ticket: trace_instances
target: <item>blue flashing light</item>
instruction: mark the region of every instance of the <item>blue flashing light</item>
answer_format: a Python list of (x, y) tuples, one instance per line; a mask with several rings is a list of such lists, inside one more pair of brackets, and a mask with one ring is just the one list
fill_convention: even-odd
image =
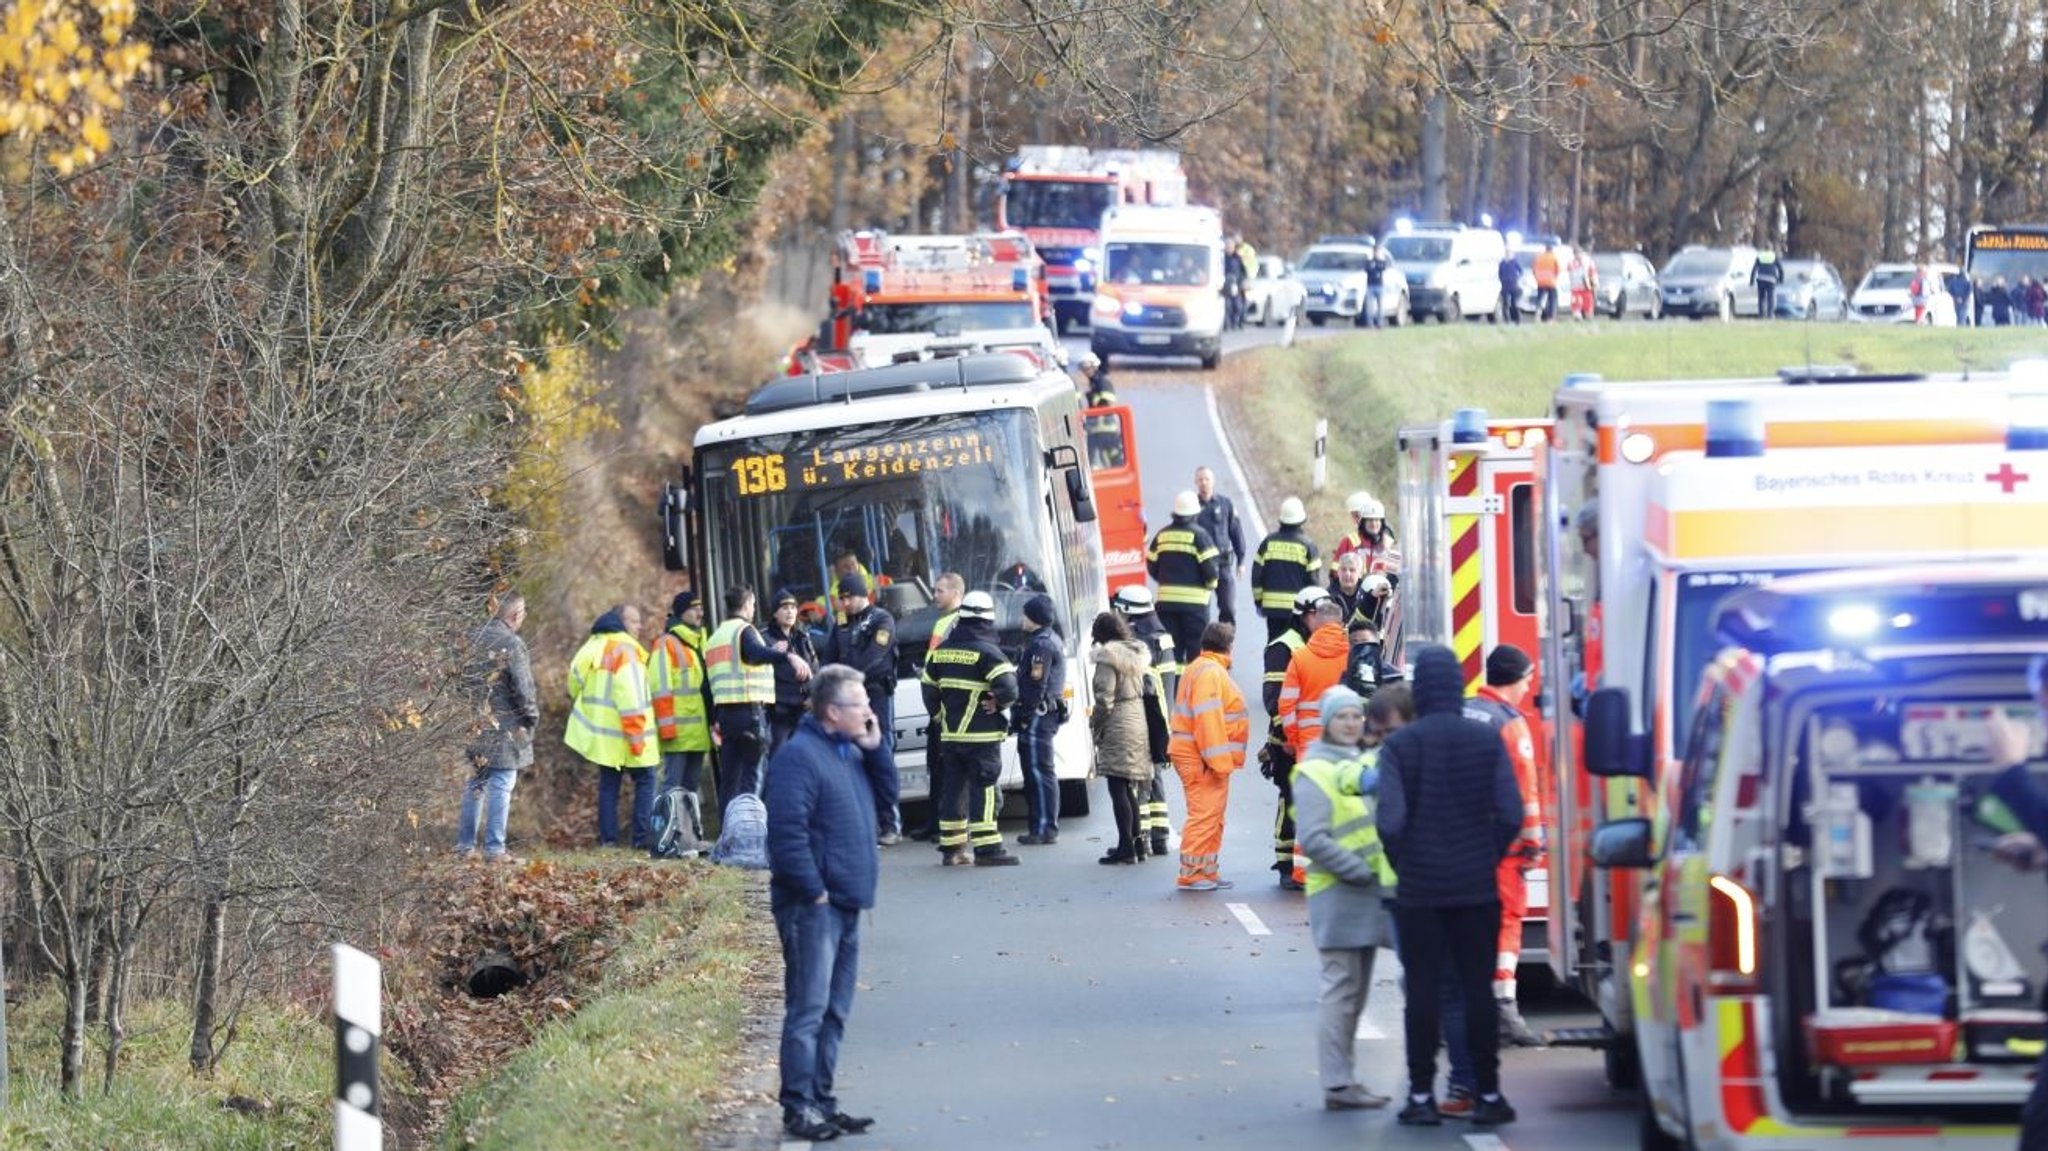
[[(2033, 451), (2048, 450), (2048, 392), (2015, 394), (2012, 398), (2006, 444), (2009, 451)], [(2031, 361), (2026, 363), (2036, 364), (2048, 371), (2048, 361)], [(2021, 365), (2017, 362), (2014, 366), (2016, 374)]]
[(1487, 411), (1480, 408), (1461, 408), (1455, 410), (1452, 419), (1451, 441), (1455, 444), (1485, 443), (1487, 438)]
[(1581, 372), (1567, 374), (1563, 379), (1562, 388), (1572, 388), (1591, 385), (1602, 382), (1605, 377), (1600, 373)]
[(1710, 400), (1707, 404), (1705, 427), (1705, 455), (1709, 458), (1755, 457), (1764, 454), (1764, 425), (1761, 411), (1753, 402), (1741, 400)]
[(1395, 221), (1395, 231), (1400, 234), (1408, 234), (1412, 232), (1414, 227), (1414, 222), (1411, 218), (1403, 216)]
[(1029, 287), (1029, 278), (1027, 270), (1023, 267), (1013, 268), (1012, 285), (1013, 289), (1021, 291)]
[(865, 291), (870, 294), (879, 293), (882, 287), (882, 272), (878, 269), (871, 268), (863, 270), (863, 286)]
[(1482, 212), (1479, 218), (1481, 228), (1493, 228), (1495, 221), (1491, 214), (1492, 213)]

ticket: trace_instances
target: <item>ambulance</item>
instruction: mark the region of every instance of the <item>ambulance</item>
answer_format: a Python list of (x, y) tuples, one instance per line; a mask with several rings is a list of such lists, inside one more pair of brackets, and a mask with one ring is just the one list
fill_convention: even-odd
[[(1592, 868), (1589, 853), (1598, 824), (1651, 814), (1648, 782), (1676, 762), (1702, 676), (1713, 655), (1712, 612), (1723, 596), (1788, 574), (1981, 555), (1995, 538), (1955, 527), (1993, 523), (2014, 510), (2032, 515), (2034, 481), (2021, 459), (2007, 456), (2007, 431), (2048, 383), (2031, 368), (2022, 373), (1950, 377), (1864, 377), (1807, 369), (1759, 380), (1608, 383), (1593, 377), (1570, 377), (1555, 399), (1553, 427), (1536, 460), (1542, 502), (1546, 669), (1557, 689), (1550, 717), (1557, 788), (1547, 809), (1551, 874), (1550, 955), (1557, 976), (1592, 997), (1603, 1019), (1599, 1028), (1553, 1032), (1553, 1041), (1603, 1047), (1610, 1082), (1628, 1088), (1637, 1083), (1636, 1002), (1629, 960), (1646, 912), (1642, 870)], [(1654, 774), (1593, 776), (1581, 758), (1586, 697), (1601, 686), (1622, 689)], [(1727, 443), (1763, 444), (1762, 456), (1730, 456)]]
[(1091, 349), (1107, 363), (1112, 355), (1193, 356), (1208, 370), (1220, 365), (1225, 317), (1223, 286), (1223, 231), (1219, 214), (1212, 207), (1128, 205), (1110, 209), (1102, 218), (1103, 274), (1096, 286), (1092, 312)]
[(1187, 203), (1187, 178), (1178, 153), (1159, 149), (1097, 149), (1068, 145), (1034, 145), (1021, 147), (1006, 163), (994, 209), (998, 228), (1025, 233), (1046, 262), (1051, 307), (1058, 331), (1087, 324), (1104, 258), (1101, 233), (1103, 214), (1120, 205), (1182, 205)]
[[(1551, 761), (1539, 702), (1546, 683), (1540, 669), (1542, 602), (1536, 564), (1543, 533), (1534, 458), (1549, 436), (1548, 418), (1490, 420), (1481, 409), (1460, 409), (1449, 421), (1404, 427), (1397, 432), (1397, 501), (1406, 558), (1400, 589), (1400, 644), (1431, 643), (1448, 647), (1458, 656), (1469, 694), (1484, 684), (1484, 655), (1502, 643), (1512, 644), (1539, 661), (1537, 684), (1522, 707), (1537, 744), (1538, 772), (1547, 779)], [(1528, 904), (1522, 927), (1521, 963), (1548, 968), (1548, 871), (1528, 876)]]
[[(1628, 956), (1645, 1107), (1639, 1145), (1647, 1151), (1784, 1151), (1877, 1146), (2011, 1151), (2042, 1044), (2048, 908), (2042, 877), (2010, 866), (1993, 850), (1999, 834), (2015, 829), (1999, 795), (2020, 783), (1986, 760), (1986, 719), (1997, 711), (2031, 725), (2033, 786), (2048, 786), (2041, 730), (2025, 686), (2028, 658), (2048, 649), (2048, 561), (1984, 561), (1787, 576), (1719, 600), (1710, 628), (1720, 649), (1697, 675), (1699, 701), (1674, 757), (1660, 763), (1632, 724), (1637, 701), (1625, 687), (1596, 688), (1587, 703), (1587, 768), (1600, 777), (1654, 778), (1656, 799), (1647, 813), (1602, 824), (1590, 845), (1595, 865), (1646, 876), (1640, 934)], [(2039, 550), (2048, 532), (2048, 494), (1970, 484), (1997, 449), (1955, 448), (1913, 453), (1918, 486), (1895, 504), (1850, 503), (1851, 512), (1894, 506), (1907, 528), (1936, 536), (1927, 548), (1995, 554)], [(1896, 450), (1824, 449), (1789, 469), (1763, 458), (1705, 461), (1684, 484), (1903, 474)], [(1665, 506), (1671, 545), (1724, 532), (1708, 510)], [(1853, 530), (1802, 517), (1819, 547), (1868, 554)]]

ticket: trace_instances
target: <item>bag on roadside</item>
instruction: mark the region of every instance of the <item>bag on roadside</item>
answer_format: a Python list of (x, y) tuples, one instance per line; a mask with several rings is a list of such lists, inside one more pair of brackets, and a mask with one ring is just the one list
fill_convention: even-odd
[(710, 855), (713, 862), (743, 868), (764, 870), (769, 867), (766, 846), (767, 815), (765, 806), (760, 797), (751, 793), (743, 793), (732, 800), (726, 807), (719, 836)]
[(702, 847), (697, 831), (696, 807), (699, 797), (681, 787), (666, 789), (656, 800), (651, 819), (652, 857), (658, 859), (676, 859), (693, 857), (701, 853)]

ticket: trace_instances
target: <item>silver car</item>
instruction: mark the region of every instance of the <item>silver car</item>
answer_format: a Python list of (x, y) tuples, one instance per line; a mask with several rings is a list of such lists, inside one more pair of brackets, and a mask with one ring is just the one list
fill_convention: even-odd
[(1785, 261), (1784, 280), (1777, 288), (1773, 311), (1778, 318), (1842, 321), (1849, 317), (1849, 293), (1836, 269), (1826, 261), (1813, 258)]
[(1299, 317), (1305, 304), (1307, 292), (1305, 285), (1283, 258), (1271, 255), (1258, 256), (1256, 269), (1246, 284), (1245, 321), (1261, 326), (1284, 322), (1290, 317)]
[(1638, 313), (1648, 319), (1661, 318), (1662, 303), (1657, 272), (1648, 259), (1638, 252), (1595, 252), (1593, 258), (1597, 277), (1596, 308), (1599, 313), (1619, 320)]

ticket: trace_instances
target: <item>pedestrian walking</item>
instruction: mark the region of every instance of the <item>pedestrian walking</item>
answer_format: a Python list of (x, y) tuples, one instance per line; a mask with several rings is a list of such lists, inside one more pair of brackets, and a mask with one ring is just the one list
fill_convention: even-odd
[(1218, 622), (1207, 625), (1200, 636), (1198, 656), (1184, 669), (1172, 712), (1169, 756), (1182, 782), (1187, 810), (1182, 837), (1177, 891), (1185, 892), (1213, 891), (1235, 886), (1219, 873), (1220, 852), (1230, 776), (1244, 764), (1249, 726), (1243, 695), (1229, 676), (1230, 654), (1234, 641), (1234, 626)]
[(1758, 252), (1752, 266), (1750, 280), (1756, 289), (1759, 319), (1770, 319), (1774, 316), (1776, 291), (1784, 276), (1783, 265), (1774, 251), (1764, 250)]
[(1151, 780), (1138, 790), (1139, 825), (1145, 842), (1139, 846), (1139, 855), (1166, 855), (1170, 848), (1171, 826), (1163, 779), (1171, 768), (1166, 752), (1170, 711), (1183, 665), (1176, 643), (1158, 619), (1150, 590), (1136, 585), (1120, 589), (1112, 598), (1112, 609), (1124, 618), (1133, 638), (1150, 651), (1151, 669), (1146, 685), (1146, 713), (1154, 753)]
[(1065, 697), (1066, 644), (1056, 625), (1055, 607), (1050, 597), (1042, 594), (1028, 600), (1024, 607), (1026, 642), (1016, 662), (1019, 670), (1019, 699), (1012, 712), (1012, 730), (1016, 735), (1029, 817), (1029, 830), (1017, 838), (1022, 845), (1050, 845), (1057, 842), (1060, 795), (1053, 740), (1069, 714)]
[(1011, 866), (1020, 861), (1004, 849), (995, 821), (1001, 800), (996, 788), (1001, 772), (1001, 745), (1008, 735), (1008, 713), (1019, 697), (1015, 669), (996, 644), (994, 600), (987, 592), (973, 591), (962, 599), (958, 620), (943, 644), (927, 656), (922, 678), (924, 698), (937, 742), (937, 754), (944, 758), (944, 790), (936, 797), (939, 811), (939, 847), (944, 865)]
[(1195, 471), (1196, 495), (1201, 507), (1195, 521), (1208, 535), (1218, 550), (1215, 591), (1216, 618), (1224, 622), (1235, 622), (1235, 591), (1249, 555), (1241, 521), (1231, 500), (1217, 491), (1215, 473), (1207, 466), (1201, 466)]
[(648, 677), (662, 764), (661, 792), (681, 788), (689, 826), (689, 842), (679, 845), (679, 852), (707, 851), (701, 812), (702, 771), (712, 746), (708, 710), (708, 678), (703, 655), (705, 639), (703, 608), (693, 591), (685, 590), (673, 597), (666, 628), (649, 650)]
[(510, 802), (520, 771), (533, 765), (533, 739), (541, 714), (527, 646), (518, 634), (526, 616), (526, 599), (516, 592), (505, 595), (493, 616), (473, 635), (463, 681), (477, 706), (472, 738), (466, 751), (471, 770), (459, 805), (456, 854), (466, 856), (476, 849), (482, 817), (482, 854), (485, 862), (509, 861), (506, 838)]
[(1555, 320), (1558, 300), (1558, 291), (1562, 270), (1555, 244), (1546, 243), (1541, 251), (1532, 258), (1531, 270), (1536, 290), (1535, 302), (1537, 318), (1546, 323)]
[(779, 1051), (780, 1091), (784, 1131), (794, 1138), (817, 1143), (868, 1131), (874, 1120), (843, 1112), (835, 1090), (836, 1063), (857, 987), (860, 913), (875, 906), (880, 863), (872, 831), (877, 821), (876, 802), (863, 767), (863, 754), (880, 747), (881, 735), (859, 672), (842, 666), (826, 666), (811, 685), (809, 713), (769, 764), (766, 799), (771, 906), (785, 966), (785, 1007)]
[(1365, 260), (1364, 269), (1367, 280), (1363, 308), (1359, 320), (1360, 325), (1378, 329), (1384, 325), (1384, 310), (1383, 289), (1386, 275), (1393, 265), (1385, 247), (1376, 245), (1373, 251)]
[(714, 718), (720, 745), (717, 785), (720, 810), (742, 793), (760, 794), (760, 769), (769, 737), (766, 710), (774, 702), (774, 664), (786, 664), (800, 683), (809, 681), (811, 667), (795, 652), (779, 652), (768, 646), (753, 622), (757, 609), (756, 595), (750, 586), (738, 583), (724, 592), (726, 618), (706, 640), (705, 661)]
[[(872, 602), (873, 583), (859, 573), (843, 574), (838, 585), (839, 606), (845, 621), (829, 634), (821, 659), (854, 668), (862, 674), (870, 705), (882, 734), (875, 761), (895, 773), (894, 700), (899, 671), (896, 623), (890, 613)], [(901, 842), (901, 819), (893, 799), (899, 789), (893, 780), (883, 788), (893, 800), (880, 814), (876, 836), (885, 847)]]
[(1301, 499), (1290, 496), (1283, 500), (1278, 513), (1278, 527), (1261, 541), (1253, 558), (1250, 580), (1252, 596), (1266, 623), (1266, 640), (1269, 644), (1292, 625), (1294, 597), (1304, 587), (1313, 586), (1321, 581), (1322, 560), (1319, 551), (1305, 531), (1306, 511)]
[(600, 769), (597, 778), (598, 846), (619, 846), (618, 803), (623, 781), (633, 782), (633, 825), (627, 841), (634, 848), (644, 850), (651, 846), (651, 819), (654, 801), (652, 768), (661, 761), (645, 667), (648, 656), (636, 636), (642, 620), (638, 607), (623, 603), (597, 617), (586, 641), (571, 660), (566, 679), (572, 705), (564, 736), (566, 746)]
[(1274, 783), (1279, 793), (1274, 823), (1272, 868), (1277, 874), (1281, 890), (1302, 890), (1302, 881), (1295, 876), (1296, 832), (1292, 787), (1295, 758), (1279, 703), (1292, 658), (1305, 644), (1312, 628), (1310, 617), (1319, 604), (1331, 597), (1322, 589), (1309, 586), (1296, 594), (1294, 623), (1277, 638), (1269, 642), (1263, 650), (1262, 703), (1268, 719), (1267, 739), (1258, 756), (1263, 776)]
[[(2030, 768), (2031, 731), (1995, 709), (1989, 731), (1988, 750), (1991, 762), (2004, 768), (1992, 784), (1992, 794), (2002, 801), (2022, 827), (1998, 839), (1994, 849), (1996, 856), (2022, 871), (2041, 872), (2048, 866), (2048, 790)], [(2048, 1051), (2043, 1051), (2029, 1096), (2021, 1109), (2021, 1132), (2017, 1151), (2048, 1151)], [(2040, 714), (2048, 719), (2048, 655), (2035, 655), (2028, 665), (2028, 689)]]
[(1505, 322), (1520, 325), (1519, 297), (1521, 289), (1522, 265), (1514, 252), (1510, 249), (1496, 267), (1499, 286), (1499, 309)]
[(1463, 675), (1456, 656), (1445, 646), (1423, 645), (1416, 656), (1412, 685), (1417, 719), (1388, 738), (1380, 750), (1378, 831), (1399, 878), (1396, 920), (1402, 966), (1406, 974), (1405, 1037), (1410, 1082), (1408, 1099), (1398, 1118), (1403, 1125), (1438, 1125), (1441, 1121), (1434, 1088), (1443, 978), (1455, 979), (1466, 1006), (1466, 1034), (1481, 1100), (1469, 1116), (1476, 1126), (1510, 1123), (1516, 1114), (1499, 1089), (1498, 1012), (1490, 987), (1500, 914), (1496, 872), (1500, 861), (1522, 832), (1522, 801), (1504, 745), (1488, 725), (1463, 716)]
[[(764, 642), (779, 653), (794, 653), (815, 672), (822, 662), (810, 629), (800, 614), (800, 602), (793, 592), (785, 588), (777, 592), (768, 622), (761, 629)], [(775, 696), (769, 712), (770, 737), (767, 754), (771, 756), (788, 740), (807, 711), (809, 684), (796, 678), (795, 665), (786, 660), (774, 664)]]
[(1117, 833), (1116, 844), (1098, 860), (1104, 864), (1134, 863), (1143, 857), (1147, 835), (1140, 821), (1139, 796), (1155, 776), (1153, 741), (1146, 711), (1148, 682), (1152, 674), (1149, 649), (1133, 638), (1125, 620), (1112, 611), (1098, 614), (1090, 630), (1093, 649), (1093, 705), (1088, 719), (1096, 772), (1104, 777)]
[(1318, 1018), (1318, 1063), (1326, 1110), (1372, 1109), (1385, 1106), (1391, 1099), (1358, 1082), (1355, 1059), (1357, 1024), (1367, 1002), (1377, 951), (1394, 943), (1390, 915), (1382, 902), (1394, 889), (1394, 872), (1382, 849), (1374, 816), (1377, 792), (1376, 751), (1368, 747), (1366, 701), (1345, 686), (1330, 687), (1319, 702), (1325, 725), (1320, 739), (1311, 744), (1297, 767), (1297, 831), (1307, 860), (1306, 900), (1312, 939), (1319, 953), (1321, 976)]
[(1172, 636), (1178, 653), (1195, 651), (1203, 628), (1209, 620), (1209, 602), (1219, 583), (1221, 550), (1198, 521), (1203, 503), (1192, 489), (1176, 495), (1170, 524), (1155, 534), (1147, 551), (1147, 570), (1157, 588), (1156, 599), (1160, 621)]
[(1502, 1042), (1521, 1047), (1541, 1047), (1545, 1045), (1522, 1018), (1517, 1003), (1517, 976), (1522, 944), (1522, 927), (1528, 907), (1528, 876), (1545, 868), (1542, 798), (1546, 793), (1539, 775), (1535, 740), (1521, 708), (1534, 686), (1534, 660), (1513, 644), (1499, 644), (1487, 655), (1484, 666), (1485, 683), (1466, 704), (1465, 715), (1485, 723), (1498, 734), (1508, 753), (1522, 800), (1521, 836), (1496, 869), (1501, 911), (1493, 985)]

